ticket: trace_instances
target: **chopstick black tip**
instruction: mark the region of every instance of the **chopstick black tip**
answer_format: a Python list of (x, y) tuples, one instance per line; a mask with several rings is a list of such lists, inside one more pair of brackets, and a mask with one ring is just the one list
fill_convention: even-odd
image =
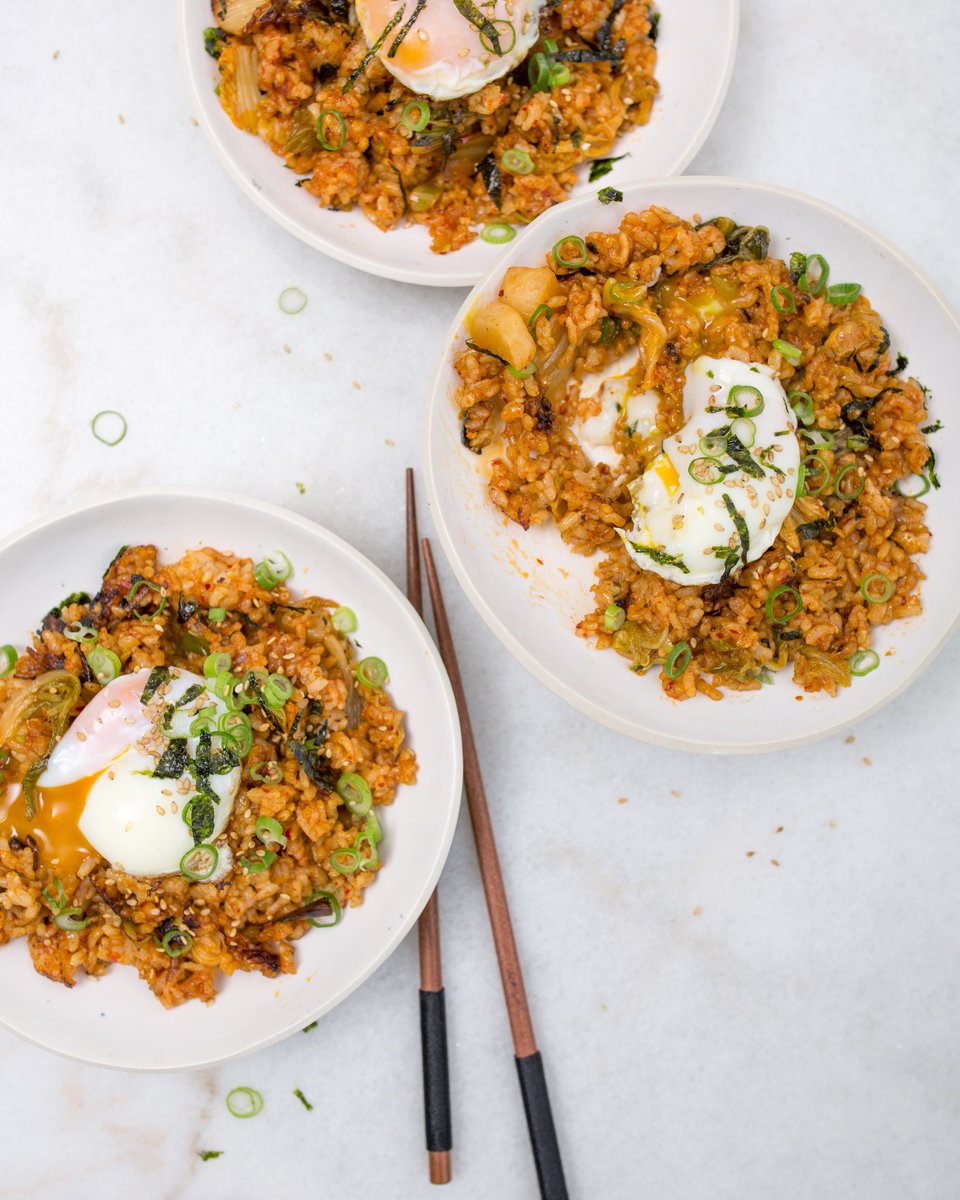
[(553, 1119), (541, 1055), (536, 1052), (531, 1055), (516, 1058), (520, 1084), (542, 1200), (569, 1200), (558, 1141)]
[(421, 1037), (423, 1067), (426, 1143), (429, 1152), (452, 1150), (452, 1131), (444, 992), (442, 988), (437, 991), (420, 991)]

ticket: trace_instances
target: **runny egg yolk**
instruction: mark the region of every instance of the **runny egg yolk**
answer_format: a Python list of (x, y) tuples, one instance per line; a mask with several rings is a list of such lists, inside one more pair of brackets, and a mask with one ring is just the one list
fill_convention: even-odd
[(37, 789), (37, 815), (31, 820), (27, 819), (25, 801), (19, 785), (11, 785), (0, 799), (0, 837), (8, 839), (15, 837), (26, 845), (28, 838), (35, 843), (43, 865), (57, 872), (59, 876), (75, 875), (86, 858), (99, 856), (81, 832), (79, 824), (91, 787), (102, 772), (60, 786)]

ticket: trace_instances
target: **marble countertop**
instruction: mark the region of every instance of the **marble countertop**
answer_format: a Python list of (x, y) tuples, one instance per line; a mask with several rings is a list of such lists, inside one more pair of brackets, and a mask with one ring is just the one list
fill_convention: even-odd
[[(708, 760), (634, 744), (587, 721), (525, 674), (474, 615), (446, 572), (450, 602), (572, 1195), (607, 1200), (824, 1200), (947, 1200), (957, 1194), (960, 1052), (956, 768), (951, 746), (960, 718), (960, 642), (952, 642), (916, 687), (847, 736), (771, 758)], [(8, 24), (2, 48), (0, 394), (5, 452), (0, 482), (0, 536), (64, 503), (138, 484), (198, 484), (243, 490), (310, 516), (347, 538), (400, 582), (403, 467), (416, 462), (430, 364), (463, 293), (420, 290), (358, 274), (303, 247), (247, 203), (216, 162), (191, 116), (181, 80), (171, 5), (103, 5), (81, 23), (67, 0), (49, 0), (43, 20)], [(176, 1076), (131, 1076), (65, 1062), (0, 1031), (0, 1194), (18, 1199), (132, 1195), (187, 1200), (258, 1197), (427, 1197), (420, 1093), (416, 942), (411, 938), (368, 983), (307, 1034), (223, 1068)], [(814, 192), (900, 242), (956, 304), (960, 299), (960, 244), (953, 235), (960, 155), (960, 35), (942, 0), (744, 1), (740, 54), (727, 104), (691, 172), (751, 176)], [(534, 1196), (536, 1188), (469, 827), (462, 826), (441, 886), (456, 1141), (452, 1195), (480, 1200)], [(230, 1118), (222, 1100), (239, 1083), (260, 1089), (267, 1109), (251, 1126)], [(89, 436), (92, 414), (121, 408), (131, 426), (121, 453)], [(294, 320), (277, 312), (276, 295), (292, 284), (309, 294), (308, 310)], [(297, 1087), (317, 1106), (308, 1113), (291, 1094)]]

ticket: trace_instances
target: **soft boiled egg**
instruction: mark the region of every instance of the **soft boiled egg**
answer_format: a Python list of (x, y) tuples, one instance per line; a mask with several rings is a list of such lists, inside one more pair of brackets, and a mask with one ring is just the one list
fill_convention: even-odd
[(577, 414), (571, 426), (584, 452), (593, 463), (602, 462), (614, 467), (619, 457), (613, 445), (618, 426), (622, 424), (627, 436), (649, 437), (656, 429), (659, 398), (655, 391), (641, 388), (636, 375), (637, 355), (634, 351), (625, 355), (610, 366), (606, 372), (586, 374), (580, 384)]
[(679, 432), (663, 442), (660, 453), (630, 488), (634, 506), (632, 529), (619, 532), (629, 553), (638, 565), (676, 583), (695, 585), (717, 583), (770, 549), (795, 501), (800, 459), (796, 422), (780, 382), (767, 366), (702, 356), (687, 366), (683, 397), (686, 422)]
[[(523, 60), (539, 38), (539, 16), (544, 0), (497, 0), (475, 5), (468, 1), (444, 0), (436, 4), (407, 0), (356, 0), (356, 13), (369, 47), (377, 47), (377, 56), (386, 68), (411, 91), (439, 100), (448, 100), (472, 94), (515, 68)], [(472, 20), (463, 14), (470, 11)]]
[[(189, 758), (194, 759), (199, 739), (189, 736), (189, 727), (199, 707), (215, 706), (218, 716), (228, 711), (223, 702), (205, 690), (172, 714), (168, 737), (160, 730), (159, 721), (168, 706), (175, 706), (195, 684), (205, 689), (208, 681), (185, 670), (170, 668), (169, 680), (147, 705), (141, 700), (151, 672), (147, 669), (118, 677), (103, 688), (74, 720), (52, 752), (38, 783), (40, 821), (60, 813), (59, 829), (47, 819), (50, 863), (55, 863), (59, 845), (83, 841), (116, 868), (137, 876), (156, 876), (174, 873), (195, 842), (182, 813), (196, 791), (193, 779), (186, 769), (175, 779), (155, 776), (159, 756), (172, 737), (186, 737)], [(241, 770), (237, 767), (208, 779), (219, 800), (214, 806), (214, 828), (209, 840), (214, 841), (226, 828), (240, 784)]]

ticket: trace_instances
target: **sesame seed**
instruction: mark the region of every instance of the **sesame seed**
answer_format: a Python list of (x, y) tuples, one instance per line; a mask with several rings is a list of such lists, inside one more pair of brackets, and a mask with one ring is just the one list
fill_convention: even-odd
[(176, 814), (179, 810), (179, 806), (175, 800), (170, 803), (170, 813)]
[(108, 707), (115, 709), (121, 707), (121, 701), (115, 699), (108, 702)]
[(109, 770), (111, 771), (108, 771), (108, 777), (110, 780), (114, 780), (116, 778), (115, 773), (113, 770)]
[(156, 805), (155, 810), (157, 814), (162, 816), (166, 815), (166, 810), (160, 805)]
[(81, 731), (77, 731), (77, 739), (84, 743), (87, 739), (87, 734)]
[(166, 796), (172, 796), (173, 792), (167, 789), (161, 789), (161, 793)]

